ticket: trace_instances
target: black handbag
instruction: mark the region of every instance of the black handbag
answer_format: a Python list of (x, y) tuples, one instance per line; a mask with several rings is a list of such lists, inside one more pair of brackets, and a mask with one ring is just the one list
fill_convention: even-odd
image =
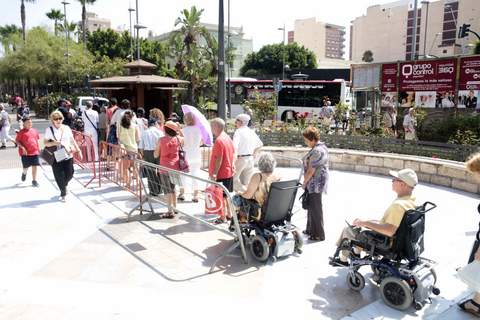
[[(56, 146), (52, 146), (48, 147), (45, 147), (45, 148), (41, 150), (40, 157), (46, 162), (50, 165), (52, 165), (55, 161), (55, 159), (54, 152), (57, 151), (58, 147)], [(52, 132), (52, 134), (56, 141), (52, 126), (50, 129)]]
[[(478, 251), (480, 244), (480, 222), (479, 224), (479, 229), (476, 234), (476, 238), (473, 244), (470, 254), (469, 258), (468, 263), (470, 263), (474, 261), (476, 252)], [(477, 209), (477, 210), (480, 214), (480, 204)]]
[(177, 138), (179, 145), (179, 149), (178, 153), (179, 157), (179, 171), (185, 172), (189, 172), (189, 165), (186, 159), (186, 153), (183, 149), (181, 145), (180, 141), (177, 136)]
[(302, 204), (302, 208), (306, 210), (307, 209), (309, 208), (309, 193), (307, 189), (305, 189), (303, 193), (299, 198)]

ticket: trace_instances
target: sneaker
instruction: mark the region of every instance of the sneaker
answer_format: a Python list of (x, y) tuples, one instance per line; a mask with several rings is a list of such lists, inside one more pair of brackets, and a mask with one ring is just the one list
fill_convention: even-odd
[(22, 182), (26, 180), (26, 175), (27, 174), (23, 173), (22, 172), (21, 179)]
[(34, 187), (39, 187), (39, 183), (35, 180), (34, 181), (33, 179), (32, 184)]
[(59, 199), (59, 201), (64, 202), (66, 202), (66, 200), (65, 196), (60, 196)]

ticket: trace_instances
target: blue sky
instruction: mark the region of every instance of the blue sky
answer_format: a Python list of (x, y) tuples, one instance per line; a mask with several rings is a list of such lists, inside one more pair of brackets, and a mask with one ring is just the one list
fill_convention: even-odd
[[(293, 29), (294, 19), (300, 19), (314, 17), (322, 21), (346, 26), (348, 35), (350, 21), (356, 17), (365, 14), (368, 6), (387, 3), (392, 1), (378, 0), (305, 0), (288, 1), (268, 0), (230, 0), (231, 8), (231, 26), (243, 26), (246, 36), (253, 39), (254, 50), (258, 50), (262, 46), (269, 43), (282, 42), (282, 32), (277, 30), (285, 24), (287, 30)], [(140, 23), (146, 26), (156, 34), (160, 34), (173, 29), (175, 19), (179, 16), (182, 9), (189, 8), (194, 5), (204, 9), (202, 22), (213, 23), (218, 23), (218, 0), (198, 0), (194, 1), (182, 0), (139, 0), (139, 9)], [(101, 17), (108, 18), (112, 21), (112, 28), (123, 27), (128, 28), (129, 20), (128, 11), (129, 5), (135, 6), (135, 0), (99, 0), (94, 4), (86, 9), (96, 13)], [(63, 9), (62, 0), (37, 0), (34, 4), (26, 3), (26, 10), (27, 28), (38, 25), (52, 26), (52, 24), (44, 14), (52, 8)], [(0, 7), (3, 13), (0, 24), (16, 24), (20, 26), (20, 0), (0, 0)], [(67, 6), (67, 14), (68, 20), (81, 21), (81, 8), (77, 0), (68, 0), (71, 4)], [(226, 10), (228, 0), (224, 0)], [(148, 31), (142, 31), (145, 37)]]

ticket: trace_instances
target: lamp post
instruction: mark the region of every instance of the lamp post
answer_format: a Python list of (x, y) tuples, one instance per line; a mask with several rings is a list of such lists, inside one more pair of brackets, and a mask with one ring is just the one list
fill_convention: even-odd
[(64, 2), (60, 2), (64, 5), (64, 22), (65, 36), (65, 40), (66, 54), (65, 52), (67, 67), (67, 90), (69, 94), (70, 92), (70, 81), (69, 62), (69, 50), (68, 45), (69, 33), (69, 29), (67, 23), (67, 17), (66, 6), (70, 4), (70, 3), (66, 1), (62, 1)]
[(136, 59), (139, 60), (140, 58), (140, 44), (139, 31), (140, 29), (144, 29), (147, 27), (139, 24), (135, 24), (134, 27), (136, 31), (137, 43), (137, 52)]
[(133, 38), (132, 21), (132, 12), (137, 11), (129, 6), (128, 12), (129, 10), (129, 17), (130, 25), (129, 29), (130, 37), (130, 61), (133, 61), (133, 54), (134, 56), (133, 49)]
[(224, 0), (219, 0), (219, 12), (218, 35), (218, 96), (217, 107), (218, 117), (226, 120), (225, 99), (225, 89), (226, 85), (225, 78), (225, 58), (224, 35)]
[(285, 25), (284, 23), (283, 28), (279, 28), (276, 30), (281, 30), (283, 31), (282, 46), (282, 80), (284, 80), (285, 72), (285, 47), (284, 49), (285, 41)]
[(228, 0), (227, 3), (227, 22), (228, 25), (227, 30), (227, 54), (228, 52), (227, 61), (227, 68), (228, 66), (227, 73), (228, 77), (227, 84), (227, 105), (228, 115), (231, 115), (231, 79), (230, 81), (231, 75), (231, 65), (229, 60), (229, 56), (231, 53), (231, 43), (230, 22), (230, 0)]
[(421, 3), (422, 5), (426, 5), (426, 13), (425, 24), (424, 39), (424, 43), (423, 54), (424, 56), (426, 55), (426, 51), (427, 33), (428, 24), (429, 10), (429, 1), (422, 1)]

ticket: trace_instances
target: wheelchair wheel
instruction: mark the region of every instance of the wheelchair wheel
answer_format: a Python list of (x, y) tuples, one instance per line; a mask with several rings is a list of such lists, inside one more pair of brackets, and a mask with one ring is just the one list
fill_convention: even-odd
[(365, 286), (365, 279), (362, 274), (357, 271), (353, 271), (355, 272), (349, 272), (347, 276), (347, 284), (349, 288), (353, 290), (358, 292), (362, 290)]
[(256, 235), (252, 238), (250, 245), (250, 251), (254, 258), (258, 261), (263, 262), (267, 260), (270, 254), (270, 250), (267, 241), (262, 236)]
[(383, 301), (389, 306), (395, 309), (400, 310), (406, 310), (412, 305), (413, 301), (413, 295), (410, 287), (406, 281), (398, 278), (392, 277), (387, 277), (381, 282), (380, 287), (380, 291)]

